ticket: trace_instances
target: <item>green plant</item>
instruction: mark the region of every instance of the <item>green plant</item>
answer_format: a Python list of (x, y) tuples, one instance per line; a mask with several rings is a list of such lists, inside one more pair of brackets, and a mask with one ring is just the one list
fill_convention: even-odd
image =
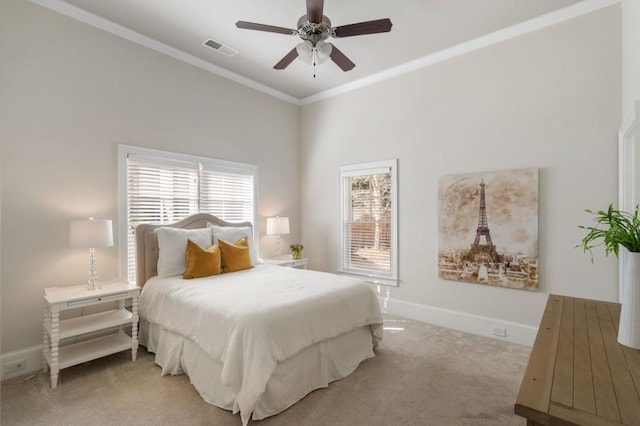
[(594, 212), (590, 210), (584, 210), (594, 215), (595, 226), (579, 226), (579, 228), (587, 230), (587, 234), (576, 247), (582, 247), (584, 251), (589, 253), (593, 263), (593, 254), (591, 249), (600, 246), (605, 246), (605, 256), (613, 253), (618, 257), (620, 245), (624, 247), (631, 252), (640, 252), (640, 229), (639, 206), (637, 205), (633, 214), (615, 209), (611, 203), (607, 210)]

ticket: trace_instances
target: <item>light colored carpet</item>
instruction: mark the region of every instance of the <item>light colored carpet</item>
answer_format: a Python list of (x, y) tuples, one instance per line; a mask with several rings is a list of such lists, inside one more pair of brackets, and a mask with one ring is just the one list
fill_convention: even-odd
[[(353, 374), (324, 388), (313, 392), (286, 411), (262, 421), (252, 422), (255, 426), (291, 425), (524, 425), (526, 420), (513, 414), (513, 407), (531, 348), (394, 317), (386, 317), (385, 336), (373, 359), (365, 361)], [(0, 417), (2, 425), (241, 425), (239, 416), (211, 405), (203, 401), (185, 376), (160, 376), (160, 368), (153, 363), (153, 355), (141, 348), (137, 362), (132, 363), (128, 351), (63, 370), (59, 386), (51, 390), (48, 375), (41, 371), (37, 376), (22, 383), (12, 384), (15, 380), (2, 384)]]

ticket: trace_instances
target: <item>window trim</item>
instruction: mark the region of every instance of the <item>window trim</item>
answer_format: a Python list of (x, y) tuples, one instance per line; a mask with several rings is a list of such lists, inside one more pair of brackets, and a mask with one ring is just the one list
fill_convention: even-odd
[[(398, 286), (398, 202), (397, 159), (387, 160), (348, 165), (339, 167), (338, 179), (339, 209), (339, 217), (338, 224), (339, 228), (338, 273), (361, 278), (370, 283), (387, 285), (392, 286)], [(361, 273), (346, 269), (344, 265), (345, 253), (345, 234), (344, 217), (345, 207), (344, 178), (369, 174), (381, 173), (385, 171), (391, 171), (391, 201), (392, 205), (391, 214), (391, 244), (390, 267), (389, 274), (378, 274), (372, 271), (368, 274), (365, 270)]]
[(205, 163), (216, 171), (246, 174), (251, 174), (253, 178), (253, 224), (253, 234), (254, 241), (258, 241), (259, 229), (257, 212), (258, 200), (258, 166), (252, 164), (228, 161), (207, 157), (141, 147), (123, 144), (119, 144), (117, 151), (118, 183), (118, 249), (119, 277), (127, 280), (128, 272), (128, 255), (127, 186), (127, 160), (129, 155), (138, 155), (156, 158), (159, 164), (165, 161), (174, 162), (184, 162), (189, 164), (198, 163)]

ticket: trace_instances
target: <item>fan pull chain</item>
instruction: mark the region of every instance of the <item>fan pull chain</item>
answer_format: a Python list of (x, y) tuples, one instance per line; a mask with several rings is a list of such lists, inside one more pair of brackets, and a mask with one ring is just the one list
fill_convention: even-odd
[(316, 78), (316, 73), (317, 55), (317, 49), (315, 46), (312, 51), (313, 72), (313, 78)]

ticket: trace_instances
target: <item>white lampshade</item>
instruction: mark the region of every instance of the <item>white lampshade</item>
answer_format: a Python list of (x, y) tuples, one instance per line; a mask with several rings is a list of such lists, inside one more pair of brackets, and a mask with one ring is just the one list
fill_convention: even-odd
[(96, 248), (113, 246), (113, 241), (112, 220), (103, 220), (91, 218), (87, 220), (75, 220), (70, 223), (69, 243), (72, 248)]
[(281, 217), (277, 216), (279, 217), (267, 218), (267, 235), (282, 235), (289, 234), (290, 230), (289, 223), (289, 217)]
[(315, 53), (316, 64), (320, 64), (329, 59), (332, 51), (332, 45), (321, 40), (317, 41), (315, 45), (310, 41), (307, 41), (300, 43), (296, 46), (296, 51), (300, 60), (309, 64), (313, 64), (314, 54)]

